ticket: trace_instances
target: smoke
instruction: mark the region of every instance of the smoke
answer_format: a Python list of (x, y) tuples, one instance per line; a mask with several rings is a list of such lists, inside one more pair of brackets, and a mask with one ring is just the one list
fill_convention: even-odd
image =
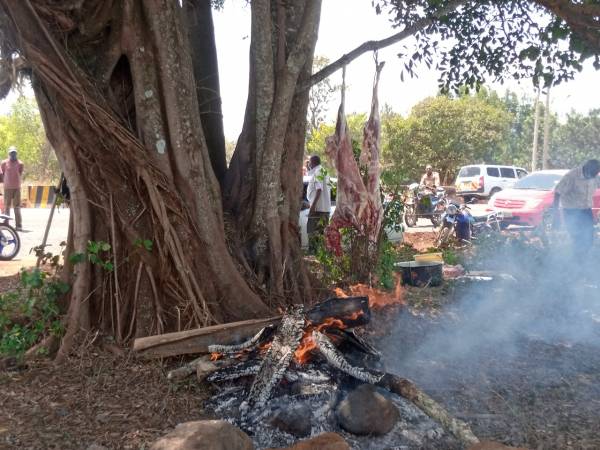
[(468, 377), (481, 370), (502, 370), (518, 361), (526, 363), (532, 352), (531, 343), (567, 347), (578, 345), (600, 347), (600, 250), (597, 246), (586, 255), (573, 255), (567, 237), (562, 237), (546, 246), (517, 237), (503, 237), (496, 242), (483, 242), (471, 264), (474, 269), (490, 271), (493, 276), (491, 281), (460, 280), (449, 284), (446, 304), (436, 318), (421, 319), (419, 325), (414, 326), (415, 317), (401, 317), (394, 332), (382, 342), (385, 355), (389, 355), (386, 364), (391, 371), (415, 378), (422, 377), (437, 385), (443, 384), (448, 370), (463, 370), (461, 376)]

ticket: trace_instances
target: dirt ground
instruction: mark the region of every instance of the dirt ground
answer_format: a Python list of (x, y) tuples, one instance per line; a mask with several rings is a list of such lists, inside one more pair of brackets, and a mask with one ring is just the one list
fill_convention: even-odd
[(84, 357), (75, 357), (59, 367), (55, 367), (50, 361), (30, 363), (28, 367), (17, 371), (0, 371), (0, 437), (0, 449), (85, 449), (94, 444), (111, 449), (135, 449), (148, 448), (149, 444), (181, 422), (203, 418), (201, 404), (207, 395), (206, 390), (193, 383), (175, 386), (167, 383), (165, 367), (158, 362), (142, 363), (131, 358), (115, 356), (91, 347)]
[(412, 245), (417, 251), (424, 251), (434, 246), (434, 244), (437, 233), (428, 231), (422, 232), (416, 232), (406, 233), (403, 236), (403, 243)]

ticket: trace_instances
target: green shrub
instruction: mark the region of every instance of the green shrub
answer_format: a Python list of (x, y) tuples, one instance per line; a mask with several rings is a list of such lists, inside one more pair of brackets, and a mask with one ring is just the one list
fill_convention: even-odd
[(63, 332), (63, 326), (60, 317), (60, 311), (57, 303), (60, 297), (69, 291), (69, 286), (55, 277), (51, 277), (45, 272), (38, 269), (28, 270), (23, 269), (20, 274), (20, 283), (16, 290), (0, 295), (0, 355), (21, 357), (26, 350), (48, 335), (60, 336)]

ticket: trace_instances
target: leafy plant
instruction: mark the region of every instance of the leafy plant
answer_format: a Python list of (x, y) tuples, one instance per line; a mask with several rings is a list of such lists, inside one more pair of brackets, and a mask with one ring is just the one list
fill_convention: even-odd
[(327, 249), (324, 236), (314, 236), (314, 255), (320, 266), (320, 273), (318, 274), (323, 284), (330, 285), (341, 282), (346, 276), (349, 271), (350, 262), (348, 256), (337, 257)]
[(144, 239), (138, 238), (134, 241), (134, 246), (140, 248), (144, 248), (146, 251), (151, 252), (153, 248), (153, 241), (148, 239)]
[(59, 336), (63, 334), (63, 325), (60, 319), (60, 311), (57, 303), (60, 297), (69, 291), (69, 285), (39, 269), (22, 270), (20, 276), (20, 284), (16, 290), (0, 295), (0, 355), (20, 357), (29, 348), (46, 336), (50, 335)]
[(380, 246), (379, 257), (378, 259), (376, 273), (379, 285), (383, 288), (388, 290), (394, 288), (395, 284), (395, 264), (398, 260), (398, 255), (393, 244), (387, 240), (384, 240)]
[(101, 267), (105, 270), (110, 272), (110, 271), (114, 270), (114, 264), (110, 255), (111, 245), (106, 242), (102, 241), (88, 241), (87, 250), (88, 256), (88, 260), (93, 264), (97, 265)]
[(442, 257), (444, 262), (449, 265), (454, 265), (463, 264), (463, 259), (461, 255), (457, 253), (454, 249), (450, 248), (445, 248), (442, 253)]

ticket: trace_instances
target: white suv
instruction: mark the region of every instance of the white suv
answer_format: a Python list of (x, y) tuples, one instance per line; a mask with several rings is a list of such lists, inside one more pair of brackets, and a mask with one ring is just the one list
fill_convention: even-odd
[(525, 169), (513, 166), (495, 165), (483, 165), (471, 165), (462, 167), (457, 176), (455, 184), (456, 188), (456, 194), (461, 196), (467, 200), (473, 197), (484, 198), (488, 198), (497, 192), (510, 187), (519, 179), (529, 174)]

